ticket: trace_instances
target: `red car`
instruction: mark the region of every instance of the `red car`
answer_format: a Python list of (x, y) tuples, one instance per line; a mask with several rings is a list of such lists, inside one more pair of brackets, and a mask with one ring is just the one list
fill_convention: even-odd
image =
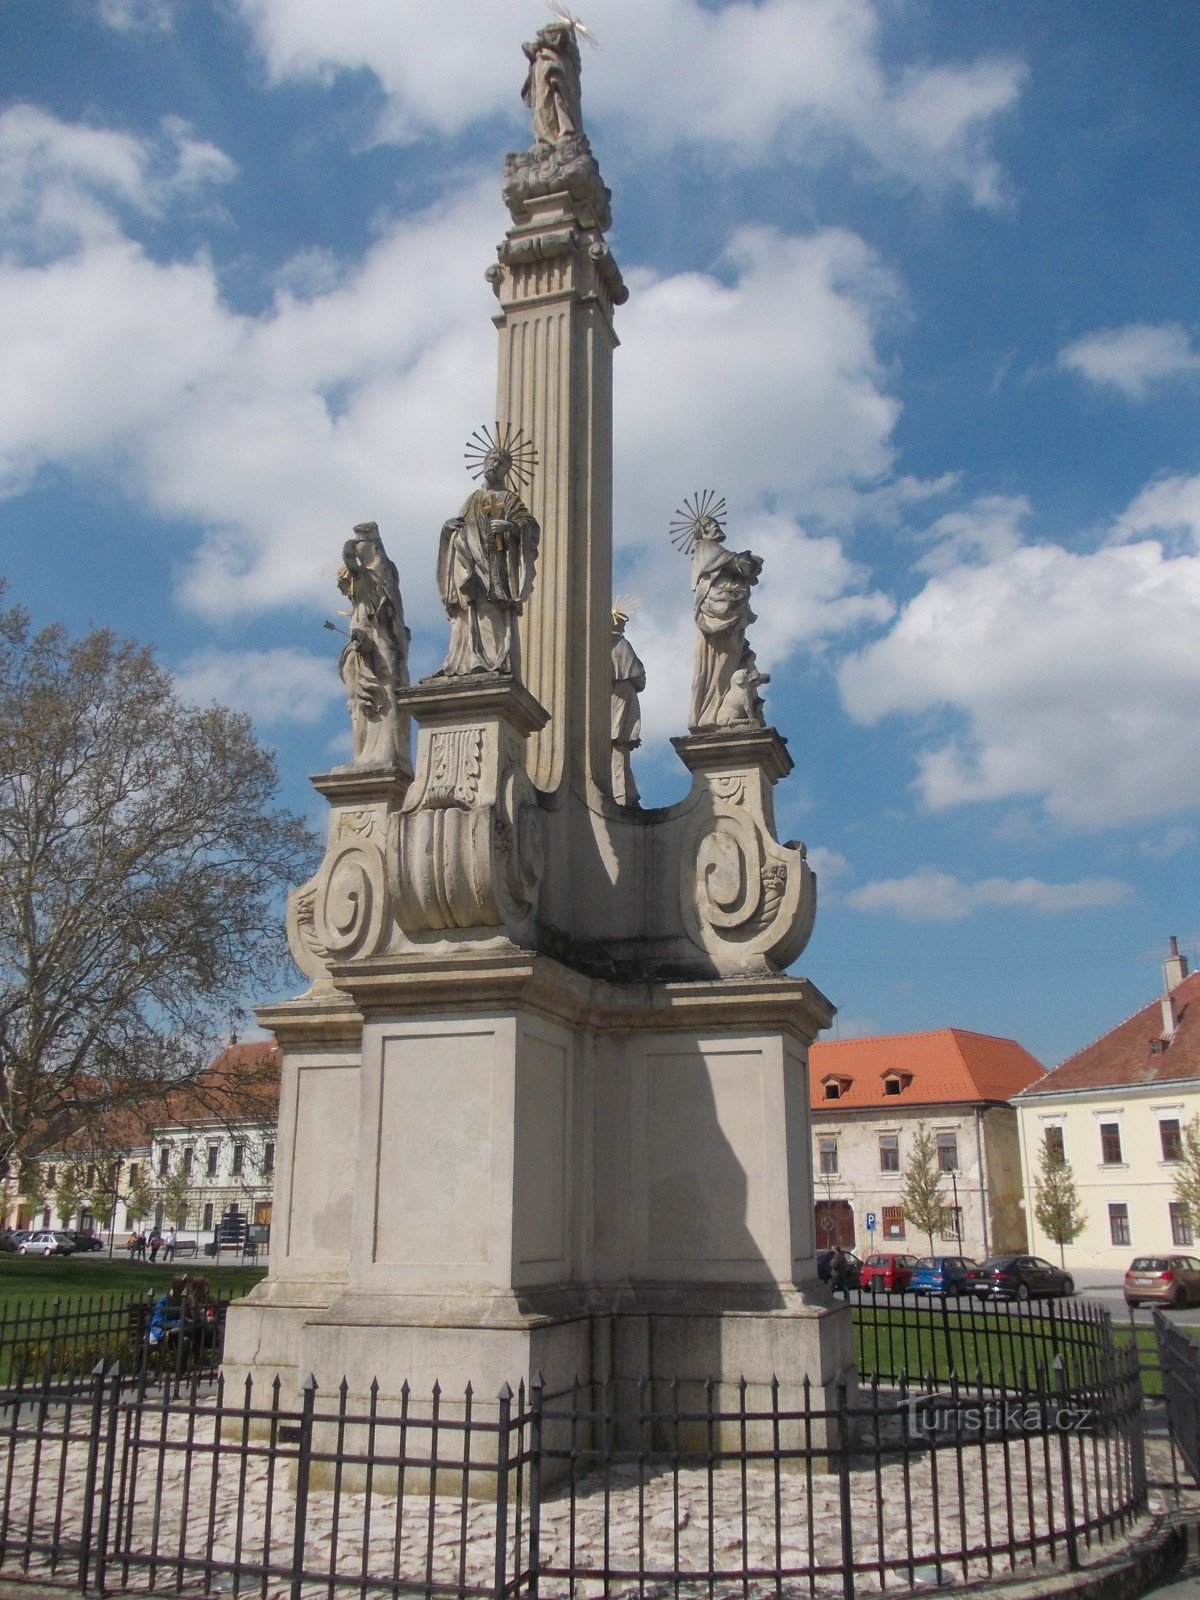
[(907, 1289), (918, 1263), (917, 1258), (907, 1254), (887, 1254), (881, 1253), (868, 1256), (863, 1265), (861, 1279), (861, 1288), (874, 1293), (881, 1289), (889, 1293), (903, 1291)]

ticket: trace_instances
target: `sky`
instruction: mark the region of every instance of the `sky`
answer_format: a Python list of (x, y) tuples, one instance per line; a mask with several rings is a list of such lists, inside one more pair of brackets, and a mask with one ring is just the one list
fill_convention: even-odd
[[(650, 674), (635, 773), (647, 804), (682, 799), (688, 777), (667, 741), (685, 727), (692, 632), (687, 566), (666, 538), (675, 507), (701, 487), (727, 498), (729, 543), (765, 556), (751, 640), (771, 677), (767, 710), (797, 764), (776, 795), (780, 837), (805, 841), (820, 881), (816, 932), (796, 967), (839, 1007), (834, 1038), (955, 1026), (1017, 1038), (1049, 1068), (1154, 996), (1170, 934), (1200, 957), (1200, 539), (1199, 8), (1190, 0), (588, 0), (582, 15), (603, 46), (584, 53), (584, 119), (615, 208), (610, 243), (632, 293), (616, 316), (615, 587), (642, 600), (628, 631)], [(187, 699), (242, 708), (279, 758), (285, 802), (324, 825), (306, 776), (348, 759), (349, 733), (333, 634), (339, 549), (353, 523), (375, 517), (401, 573), (416, 675), (439, 665), (447, 634), (434, 583), (437, 532), (466, 496), (462, 444), (495, 411), (495, 300), (483, 275), (509, 222), (499, 192), (504, 152), (530, 144), (520, 45), (550, 18), (537, 0), (0, 0), (0, 525), (9, 600), (79, 632), (95, 624), (153, 644)]]

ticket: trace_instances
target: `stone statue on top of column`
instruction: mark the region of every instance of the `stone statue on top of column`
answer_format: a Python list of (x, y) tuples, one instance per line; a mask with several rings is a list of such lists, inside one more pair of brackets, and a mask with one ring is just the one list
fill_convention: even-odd
[(520, 678), (519, 634), (516, 620), (533, 587), (540, 532), (539, 525), (509, 481), (513, 477), (525, 486), (531, 479), (537, 456), (533, 444), (517, 430), (497, 426), (494, 434), (486, 427), (475, 432), (465, 452), (474, 477), (484, 480), (463, 505), (460, 514), (444, 523), (440, 538), (437, 575), (439, 593), (450, 620), (450, 645), (445, 661), (434, 678), (453, 678), (482, 673), (497, 673)]
[(339, 661), (339, 671), (347, 690), (353, 732), (354, 766), (408, 766), (409, 718), (397, 710), (395, 693), (408, 685), (408, 652), (410, 633), (405, 623), (397, 569), (384, 550), (377, 522), (358, 523), (343, 550), (337, 585), (351, 603), (348, 638)]
[(631, 768), (631, 751), (640, 746), (641, 719), (639, 695), (646, 687), (645, 668), (625, 634), (625, 628), (636, 602), (618, 597), (612, 611), (612, 688), (611, 711), (612, 765), (612, 796), (619, 805), (637, 805), (640, 797)]
[(698, 630), (689, 720), (692, 733), (741, 724), (762, 725), (761, 701), (756, 686), (766, 680), (757, 668), (746, 638), (747, 627), (757, 619), (750, 606), (750, 594), (761, 573), (763, 560), (749, 551), (735, 552), (725, 547), (724, 499), (718, 501), (712, 491), (702, 491), (682, 506), (671, 525), (672, 542), (692, 558), (693, 609)]
[(565, 191), (595, 227), (603, 231), (611, 227), (611, 195), (604, 185), (584, 129), (582, 111), (580, 37), (595, 47), (599, 42), (586, 25), (554, 0), (549, 0), (557, 20), (540, 29), (535, 38), (522, 47), (529, 64), (521, 94), (532, 115), (534, 143), (530, 150), (509, 155), (505, 162), (504, 197), (515, 218), (532, 201)]

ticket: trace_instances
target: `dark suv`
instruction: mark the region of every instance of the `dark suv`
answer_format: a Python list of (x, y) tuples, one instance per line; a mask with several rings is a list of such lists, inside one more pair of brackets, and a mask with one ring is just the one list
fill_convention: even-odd
[(74, 1243), (76, 1252), (97, 1251), (102, 1250), (104, 1242), (101, 1236), (93, 1232), (67, 1230), (68, 1235)]

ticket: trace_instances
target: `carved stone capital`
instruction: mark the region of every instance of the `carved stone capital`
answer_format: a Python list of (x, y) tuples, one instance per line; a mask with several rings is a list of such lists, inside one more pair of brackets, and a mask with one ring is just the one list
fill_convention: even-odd
[(691, 941), (706, 952), (722, 975), (785, 969), (800, 953), (810, 938), (816, 910), (816, 885), (802, 843), (780, 844), (775, 835), (771, 789), (793, 767), (783, 739), (772, 729), (750, 729), (735, 732), (715, 731), (672, 741), (693, 774), (697, 805), (683, 838), (680, 863), (680, 906), (684, 927)]
[(402, 810), (392, 820), (389, 848), (400, 928), (411, 938), (457, 930), (503, 931), (518, 944), (530, 942), (544, 864), (541, 814), (536, 793), (524, 767), (525, 738), (544, 727), (548, 714), (517, 680), (482, 675), (428, 684), (404, 692), (405, 703), (419, 720), (417, 774)]

